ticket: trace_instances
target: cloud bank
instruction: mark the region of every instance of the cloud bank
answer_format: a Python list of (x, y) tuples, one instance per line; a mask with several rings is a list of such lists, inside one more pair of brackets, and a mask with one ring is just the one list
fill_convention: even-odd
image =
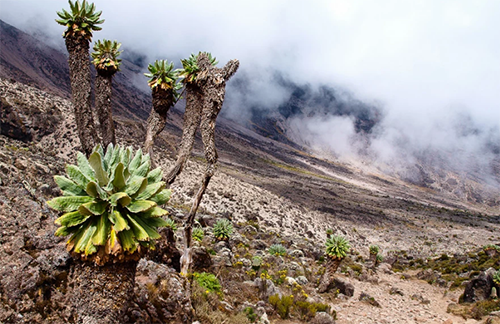
[[(350, 90), (356, 98), (368, 103), (375, 102), (384, 109), (384, 118), (370, 141), (371, 154), (384, 162), (399, 159), (409, 161), (421, 151), (462, 152), (449, 157), (448, 164), (458, 163), (457, 157), (465, 161), (472, 157), (489, 161), (493, 149), (500, 141), (500, 19), (500, 1), (446, 1), (442, 0), (414, 1), (397, 0), (371, 1), (325, 0), (305, 2), (296, 0), (208, 1), (141, 1), (95, 0), (95, 4), (105, 20), (103, 31), (95, 33), (94, 39), (107, 38), (123, 42), (123, 49), (145, 54), (148, 61), (164, 57), (176, 61), (200, 50), (211, 51), (222, 64), (235, 57), (242, 61), (239, 73), (246, 76), (246, 94), (237, 97), (229, 95), (231, 105), (226, 105), (227, 115), (234, 119), (245, 118), (249, 106), (259, 106), (263, 109), (273, 109), (289, 97), (289, 93), (273, 81), (275, 70), (296, 83), (318, 87), (325, 84)], [(0, 19), (50, 41), (53, 46), (64, 47), (61, 35), (63, 28), (55, 23), (55, 11), (69, 6), (64, 0), (1, 0)], [(356, 137), (349, 117), (330, 117), (290, 121), (311, 145), (326, 147), (339, 156), (353, 156), (358, 150)], [(469, 127), (476, 131), (461, 133)]]

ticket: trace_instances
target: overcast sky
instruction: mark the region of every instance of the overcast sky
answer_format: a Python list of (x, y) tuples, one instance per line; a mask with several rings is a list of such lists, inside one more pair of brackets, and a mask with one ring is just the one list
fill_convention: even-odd
[[(307, 82), (313, 85), (323, 83), (348, 89), (357, 97), (367, 102), (377, 102), (385, 111), (386, 131), (397, 137), (401, 131), (410, 138), (418, 138), (425, 144), (438, 140), (443, 142), (454, 134), (436, 132), (457, 115), (470, 116), (475, 124), (488, 129), (500, 129), (500, 1), (473, 0), (425, 1), (385, 0), (372, 1), (340, 0), (310, 1), (283, 0), (219, 1), (157, 1), (96, 0), (95, 4), (105, 20), (103, 31), (94, 33), (94, 39), (107, 38), (122, 41), (124, 49), (133, 49), (152, 58), (181, 58), (200, 50), (212, 52), (224, 64), (228, 59), (239, 58), (242, 71), (250, 71), (253, 78), (261, 80), (262, 100), (279, 100), (280, 95), (269, 84), (269, 70), (281, 70), (297, 82)], [(26, 29), (37, 29), (59, 41), (64, 28), (55, 23), (56, 11), (69, 6), (65, 0), (0, 0), (0, 18), (11, 24)]]

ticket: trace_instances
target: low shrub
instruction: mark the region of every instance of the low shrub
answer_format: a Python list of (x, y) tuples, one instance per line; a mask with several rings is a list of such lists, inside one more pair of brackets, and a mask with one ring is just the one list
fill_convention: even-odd
[(269, 247), (268, 251), (271, 255), (280, 256), (284, 256), (287, 254), (287, 250), (286, 249), (283, 245), (279, 244), (274, 244)]
[(203, 272), (204, 273), (199, 273), (195, 272), (193, 275), (193, 279), (202, 287), (207, 291), (210, 292), (214, 292), (220, 295), (222, 294), (222, 288), (217, 278), (214, 274)]

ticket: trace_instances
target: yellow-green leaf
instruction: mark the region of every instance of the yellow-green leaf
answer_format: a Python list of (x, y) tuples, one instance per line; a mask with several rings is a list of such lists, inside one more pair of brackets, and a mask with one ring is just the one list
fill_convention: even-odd
[(136, 199), (139, 200), (146, 200), (148, 199), (157, 193), (164, 188), (165, 184), (162, 180), (161, 182), (153, 183), (147, 186), (141, 193), (137, 195)]
[(63, 176), (58, 176), (57, 174), (54, 178), (54, 179), (56, 183), (62, 191), (65, 196), (76, 196), (85, 195), (85, 191), (74, 182), (71, 180)]
[(156, 206), (152, 208), (145, 212), (140, 213), (140, 216), (145, 218), (158, 217), (164, 216), (168, 215), (168, 211), (159, 207)]
[(152, 201), (144, 200), (138, 200), (131, 202), (126, 208), (132, 213), (136, 213), (145, 212), (152, 208), (156, 206), (156, 203)]
[(76, 211), (72, 212), (66, 213), (57, 219), (55, 220), (55, 224), (63, 226), (70, 227), (78, 225), (86, 221), (90, 216), (91, 215), (82, 215), (79, 211)]
[(124, 230), (129, 230), (130, 228), (127, 221), (119, 211), (115, 210), (108, 216), (110, 220), (113, 224), (113, 228), (116, 232), (120, 232)]
[(59, 211), (69, 212), (77, 210), (81, 205), (89, 202), (93, 201), (94, 197), (84, 196), (64, 196), (60, 197), (56, 197), (46, 203), (52, 208)]
[(163, 189), (158, 193), (150, 198), (148, 199), (157, 203), (157, 205), (162, 205), (168, 202), (170, 198), (171, 194), (171, 190), (169, 189)]
[(92, 201), (81, 205), (78, 209), (79, 212), (84, 215), (101, 215), (105, 212), (107, 207), (110, 204), (106, 201), (102, 201), (96, 202)]
[(96, 231), (92, 239), (93, 244), (98, 246), (105, 245), (108, 239), (109, 233), (110, 235), (111, 224), (108, 218), (108, 214), (106, 213), (98, 218), (96, 225)]
[(100, 186), (104, 186), (108, 184), (109, 179), (107, 174), (104, 170), (102, 162), (101, 155), (96, 151), (89, 156), (89, 157), (88, 161), (93, 170), (94, 170), (96, 178), (97, 179)]
[(124, 192), (117, 192), (109, 197), (110, 204), (114, 207), (116, 207), (118, 203), (119, 204), (123, 207), (127, 206), (131, 202), (131, 198)]

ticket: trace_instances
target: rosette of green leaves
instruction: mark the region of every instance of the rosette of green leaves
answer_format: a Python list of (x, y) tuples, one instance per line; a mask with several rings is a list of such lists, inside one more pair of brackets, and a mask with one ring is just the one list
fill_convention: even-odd
[(119, 69), (121, 60), (117, 57), (124, 51), (119, 51), (121, 44), (116, 41), (106, 40), (108, 39), (104, 39), (96, 42), (93, 48), (94, 52), (90, 53), (93, 60), (92, 62), (95, 66), (97, 70), (104, 71), (113, 74), (120, 70)]
[(493, 276), (493, 281), (496, 285), (500, 287), (500, 270), (498, 270)]
[(68, 27), (63, 34), (64, 38), (73, 36), (80, 37), (90, 40), (92, 36), (92, 31), (98, 31), (103, 28), (97, 26), (105, 21), (100, 19), (102, 11), (96, 12), (94, 3), (89, 3), (85, 0), (81, 4), (78, 0), (73, 3), (71, 0), (69, 0), (70, 12), (69, 12), (64, 9), (60, 12), (56, 12), (60, 19), (56, 19), (56, 22), (61, 25)]
[[(181, 62), (184, 68), (180, 70), (180, 75), (183, 79), (182, 82), (187, 83), (192, 83), (196, 81), (197, 74), (200, 70), (197, 63), (198, 57), (202, 52), (200, 52), (196, 55), (192, 54), (186, 59), (182, 59)], [(211, 53), (207, 52), (203, 52), (208, 56), (210, 63), (215, 67), (218, 63), (215, 57), (212, 57)]]
[(342, 259), (346, 257), (347, 253), (350, 249), (350, 244), (344, 237), (340, 236), (335, 236), (331, 235), (326, 241), (325, 245), (326, 247), (325, 253), (331, 258), (336, 259)]
[(192, 238), (197, 241), (200, 242), (203, 240), (204, 236), (204, 231), (203, 229), (199, 227), (194, 227), (192, 233)]
[(269, 247), (268, 252), (272, 255), (280, 256), (284, 256), (287, 254), (287, 250), (286, 249), (283, 245), (279, 244), (274, 244)]
[(173, 62), (168, 63), (168, 60), (157, 60), (152, 64), (148, 64), (148, 69), (149, 73), (144, 73), (145, 76), (149, 78), (148, 84), (152, 90), (155, 90), (156, 88), (164, 90), (169, 90), (173, 92), (174, 98), (176, 100), (180, 99), (180, 90), (182, 89), (182, 85), (176, 81), (178, 80), (180, 71), (178, 69), (174, 71), (174, 66)]
[(159, 207), (169, 201), (171, 193), (170, 189), (164, 189), (165, 184), (162, 180), (162, 172), (160, 167), (150, 171), (150, 157), (139, 149), (134, 155), (132, 147), (126, 148), (109, 144), (105, 154), (99, 144), (88, 159), (79, 152), (77, 156), (77, 165), (66, 165), (66, 176), (54, 176), (55, 181), (64, 194), (47, 202), (50, 207), (65, 213), (54, 222), (60, 226), (54, 234), (58, 236), (71, 236), (67, 243), (68, 250), (87, 256), (97, 252), (99, 247), (103, 247), (107, 254), (116, 255), (124, 251), (131, 254), (141, 247), (153, 249), (155, 240), (161, 237), (156, 228), (167, 225), (161, 216), (168, 215), (167, 211)]
[(379, 252), (379, 247), (376, 245), (370, 245), (369, 248), (369, 253), (373, 255), (377, 255)]
[(222, 240), (228, 240), (232, 234), (233, 232), (233, 226), (231, 222), (227, 219), (223, 218), (224, 219), (220, 219), (214, 224), (213, 229), (213, 233), (216, 239), (221, 241)]

